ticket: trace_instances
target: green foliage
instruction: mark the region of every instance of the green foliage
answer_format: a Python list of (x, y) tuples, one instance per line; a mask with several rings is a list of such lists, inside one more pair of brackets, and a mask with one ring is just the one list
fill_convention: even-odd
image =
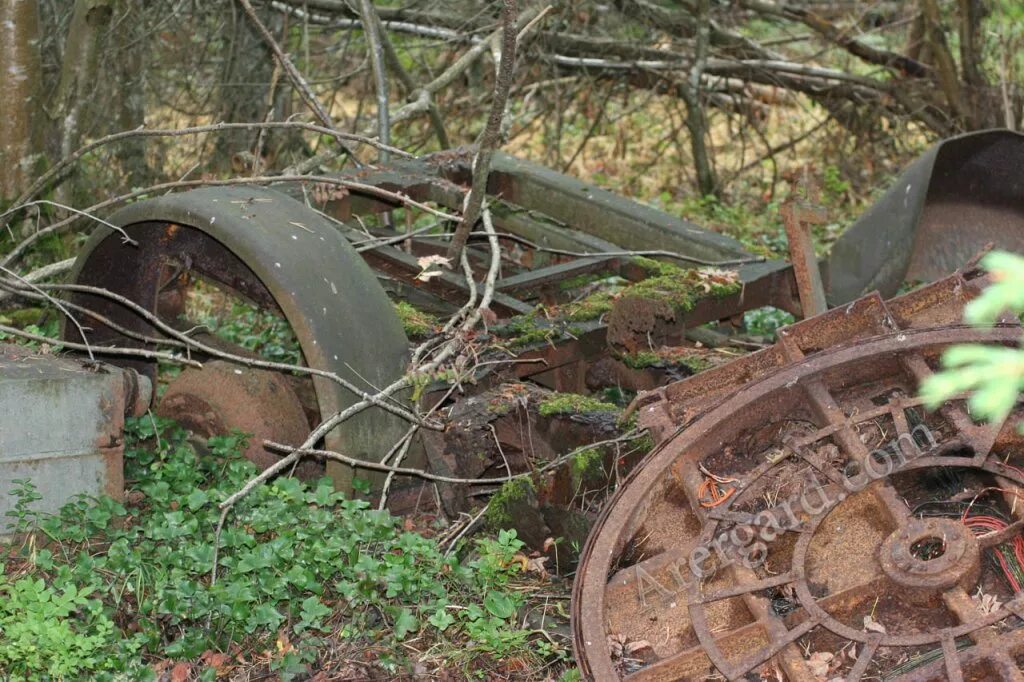
[(1001, 313), (1008, 311), (1018, 315), (1024, 312), (1024, 257), (1009, 252), (993, 251), (982, 258), (981, 265), (992, 274), (993, 283), (976, 299), (968, 304), (964, 311), (965, 320), (971, 324), (985, 325), (994, 323)]
[(611, 311), (614, 299), (613, 292), (606, 290), (600, 290), (578, 301), (567, 304), (561, 308), (561, 314), (564, 319), (575, 322), (583, 322), (597, 319)]
[(138, 639), (124, 639), (106, 613), (102, 602), (93, 596), (97, 591), (96, 583), (66, 583), (59, 589), (48, 586), (42, 578), (27, 577), (11, 582), (7, 576), (0, 576), (0, 670), (16, 678), (51, 680), (93, 678), (139, 668), (138, 663), (124, 658), (111, 656), (110, 651), (116, 647), (129, 656), (140, 646)]
[(244, 302), (233, 301), (230, 313), (221, 315), (208, 312), (197, 316), (197, 320), (211, 329), (212, 333), (222, 339), (250, 350), (269, 360), (289, 364), (301, 364), (301, 352), (298, 341), (288, 323), (285, 319), (271, 311), (264, 310)]
[[(476, 542), (467, 561), (441, 552), (434, 541), (404, 529), (399, 519), (335, 492), (326, 478), (312, 486), (286, 476), (256, 488), (236, 505), (220, 537), (217, 581), (210, 581), (220, 503), (256, 473), (253, 465), (239, 456), (247, 438), (240, 434), (208, 439), (209, 455), (200, 457), (186, 439), (186, 433), (165, 421), (146, 418), (129, 421), (126, 434), (125, 474), (135, 492), (127, 506), (108, 498), (77, 498), (54, 516), (35, 515), (27, 510), (36, 493), (28, 482), (20, 482), (12, 517), (24, 529), (36, 527), (50, 540), (49, 548), (31, 554), (26, 545), (19, 560), (28, 574), (14, 583), (0, 581), (0, 674), (47, 670), (51, 679), (89, 677), (139, 666), (143, 655), (192, 660), (207, 650), (226, 651), (235, 644), (264, 651), (285, 631), (295, 646), (272, 664), (283, 674), (314, 659), (326, 636), (365, 641), (399, 650), (398, 642), (414, 634), (434, 638), (453, 651), (492, 655), (538, 655), (528, 641), (532, 633), (514, 626), (525, 597), (509, 587), (520, 567), (511, 557), (523, 546), (512, 531)], [(114, 623), (132, 623), (132, 631), (124, 631)]]
[(511, 348), (520, 348), (551, 341), (560, 337), (559, 331), (552, 327), (540, 324), (538, 318), (538, 311), (533, 311), (528, 314), (515, 316), (507, 321), (502, 325), (494, 327), (492, 331), (498, 336), (508, 340), (507, 345)]
[(744, 315), (744, 327), (749, 334), (766, 337), (774, 340), (778, 329), (795, 323), (795, 317), (786, 311), (769, 306), (747, 311)]
[(645, 369), (653, 367), (684, 367), (694, 374), (710, 368), (712, 363), (699, 355), (685, 352), (680, 352), (676, 349), (663, 349), (659, 351), (640, 351), (622, 356), (623, 362), (632, 369)]
[[(0, 323), (12, 327), (19, 328), (28, 333), (49, 338), (60, 338), (60, 319), (59, 312), (51, 308), (27, 308), (8, 311), (0, 315)], [(41, 349), (43, 343), (8, 333), (0, 332), (0, 342), (18, 344), (34, 349)], [(50, 350), (59, 351), (60, 345)]]
[(485, 521), (489, 529), (497, 531), (507, 529), (514, 525), (516, 517), (515, 508), (522, 502), (535, 494), (535, 488), (532, 481), (525, 477), (515, 479), (505, 482), (499, 490), (491, 497), (485, 515)]
[(570, 473), (573, 490), (577, 491), (586, 484), (599, 480), (604, 473), (603, 466), (603, 457), (599, 449), (589, 448), (574, 456), (570, 461)]
[[(947, 400), (965, 392), (970, 392), (968, 399), (971, 414), (982, 419), (999, 423), (1007, 418), (1016, 404), (1019, 393), (1024, 386), (1024, 349), (974, 344), (950, 347), (943, 355), (942, 363), (944, 370), (928, 377), (919, 389), (929, 409), (934, 409)], [(1020, 315), (1024, 310), (1024, 258), (1007, 252), (993, 252), (982, 258), (981, 265), (991, 273), (994, 281), (982, 294), (965, 308), (965, 320), (976, 325), (990, 325), (1005, 311)]]
[(437, 320), (434, 316), (417, 309), (410, 304), (404, 301), (398, 301), (393, 304), (407, 336), (411, 338), (422, 338), (427, 336), (435, 331), (437, 324)]
[(597, 412), (617, 412), (620, 408), (614, 404), (601, 401), (595, 398), (573, 393), (551, 393), (542, 400), (538, 408), (539, 413), (544, 417), (557, 415), (590, 413)]

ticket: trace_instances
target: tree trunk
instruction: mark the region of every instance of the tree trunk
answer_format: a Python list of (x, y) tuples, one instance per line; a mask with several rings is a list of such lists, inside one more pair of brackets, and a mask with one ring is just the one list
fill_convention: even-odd
[(83, 131), (88, 130), (90, 126), (89, 116), (97, 110), (92, 105), (97, 83), (99, 59), (105, 41), (113, 10), (113, 0), (76, 0), (66, 41), (59, 85), (49, 105), (50, 118), (60, 126), (59, 149), (53, 151), (62, 158), (68, 156), (79, 147)]
[[(143, 50), (145, 46), (142, 8), (131, 6), (129, 18), (119, 22), (119, 28), (113, 36), (117, 51), (113, 67), (116, 91), (113, 96), (117, 106), (117, 129), (122, 130), (133, 130), (145, 124), (145, 85), (146, 67)], [(131, 187), (141, 187), (151, 183), (153, 175), (146, 158), (146, 138), (128, 138), (118, 145), (116, 153), (121, 167)]]
[(30, 178), (32, 168), (40, 152), (41, 136), (38, 132), (38, 125), (43, 111), (39, 97), (41, 73), (39, 50), (39, 22), (36, 0), (0, 0), (0, 101), (3, 105), (0, 115), (0, 202), (11, 199), (21, 193)]
[[(273, 72), (274, 56), (252, 23), (232, 4), (232, 30), (230, 43), (225, 49), (223, 70), (219, 90), (220, 102), (217, 120), (227, 122), (246, 122), (263, 121), (267, 112), (267, 95)], [(256, 135), (248, 130), (224, 132), (218, 135), (214, 148), (214, 157), (211, 165), (216, 169), (222, 171), (230, 169), (240, 172), (245, 169), (232, 166), (232, 161), (245, 157), (253, 150)], [(275, 15), (268, 24), (271, 31), (276, 31), (280, 23), (280, 17)], [(268, 146), (273, 136), (268, 134), (266, 142)]]
[(707, 145), (708, 127), (702, 99), (702, 75), (707, 62), (710, 44), (710, 0), (698, 0), (696, 10), (696, 40), (694, 62), (690, 72), (688, 85), (682, 90), (687, 111), (685, 123), (691, 138), (691, 148), (697, 179), (698, 188), (702, 197), (718, 196), (718, 184)]

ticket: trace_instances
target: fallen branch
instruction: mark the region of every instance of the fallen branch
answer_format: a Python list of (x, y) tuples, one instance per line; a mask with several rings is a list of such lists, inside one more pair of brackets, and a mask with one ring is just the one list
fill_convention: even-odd
[(220, 123), (173, 129), (153, 129), (139, 128), (107, 135), (83, 146), (51, 167), (38, 178), (11, 204), (17, 208), (27, 202), (69, 167), (90, 152), (100, 147), (127, 139), (143, 137), (175, 137), (238, 130), (298, 129), (334, 137), (340, 143), (345, 140), (357, 142), (385, 150), (390, 153), (407, 158), (414, 158), (414, 156), (398, 148), (388, 146), (376, 139), (363, 135), (339, 131), (333, 128), (303, 122), (288, 121)]

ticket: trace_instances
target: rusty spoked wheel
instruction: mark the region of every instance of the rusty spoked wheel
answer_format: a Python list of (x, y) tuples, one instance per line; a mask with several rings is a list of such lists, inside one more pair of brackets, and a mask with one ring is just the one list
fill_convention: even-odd
[(901, 332), (822, 352), (791, 365), (725, 399), (695, 419), (651, 455), (613, 497), (588, 540), (574, 586), (573, 629), (577, 658), (587, 676), (600, 680), (910, 680), (1024, 680), (1024, 607), (1017, 549), (1024, 555), (1024, 501), (1015, 502), (1023, 481), (1024, 451), (1017, 431), (974, 424), (963, 401), (951, 401), (934, 413), (926, 412), (915, 394), (947, 345), (966, 342), (1015, 343), (1020, 327), (979, 330), (959, 326)]

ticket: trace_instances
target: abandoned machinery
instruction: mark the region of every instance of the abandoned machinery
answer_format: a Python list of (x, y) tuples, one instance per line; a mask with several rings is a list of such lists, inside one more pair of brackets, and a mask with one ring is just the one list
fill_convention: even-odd
[[(655, 345), (678, 346), (695, 327), (769, 304), (807, 319), (782, 331), (776, 345), (668, 386), (635, 381), (642, 392), (632, 407), (659, 444), (610, 499), (581, 556), (572, 606), (576, 653), (584, 672), (597, 679), (862, 679), (1020, 679), (1017, 651), (1024, 655), (1018, 568), (1024, 559), (1017, 505), (1008, 490), (1023, 482), (1014, 462), (1018, 435), (975, 426), (960, 401), (928, 414), (915, 397), (917, 385), (949, 343), (1016, 343), (1021, 333), (1015, 325), (980, 331), (959, 326), (962, 307), (984, 283), (974, 272), (961, 272), (894, 300), (884, 301), (905, 281), (933, 281), (959, 268), (988, 243), (1024, 252), (1024, 211), (1014, 173), (1024, 162), (1024, 136), (998, 130), (944, 141), (908, 168), (879, 203), (843, 234), (827, 262), (817, 263), (811, 250), (790, 263), (755, 258), (734, 240), (558, 173), (502, 155), (496, 157), (487, 192), (503, 249), (493, 329), (531, 315), (537, 305), (566, 304), (566, 281), (596, 272), (636, 282), (650, 275), (622, 251), (668, 251), (738, 272), (737, 289), (697, 300), (685, 313), (614, 299), (604, 314), (546, 334), (518, 349), (521, 362), (480, 377), (467, 391), (480, 393), (511, 377), (560, 391), (585, 392), (599, 386), (601, 374), (623, 379), (622, 353)], [(453, 272), (420, 282), (418, 257), (444, 253), (445, 241), (391, 226), (395, 219), (367, 220), (401, 208), (394, 193), (459, 211), (469, 182), (472, 154), (454, 151), (337, 176), (358, 185), (207, 188), (136, 203), (108, 218), (137, 243), (129, 247), (109, 228), (93, 234), (75, 265), (73, 301), (100, 312), (120, 328), (92, 325), (89, 343), (133, 345), (132, 335), (163, 335), (153, 321), (88, 287), (103, 288), (137, 304), (169, 326), (191, 331), (186, 303), (196, 284), (215, 286), (284, 318), (296, 334), (303, 363), (370, 393), (404, 375), (410, 347), (387, 294), (446, 316), (469, 298), (466, 283)], [(257, 436), (248, 457), (263, 467), (279, 457), (257, 445), (263, 440), (298, 444), (319, 421), (356, 402), (352, 391), (322, 375), (302, 379), (268, 366), (245, 369), (211, 361), (172, 380), (156, 409), (207, 435), (238, 426)], [(361, 458), (402, 437), (407, 425), (385, 409), (365, 411), (326, 436), (326, 446)], [(405, 463), (460, 475), (443, 439), (425, 437)], [(340, 489), (351, 489), (352, 469), (330, 461), (326, 469)], [(215, 359), (217, 350), (246, 353), (209, 335), (199, 337)], [(116, 361), (155, 381), (156, 363)], [(469, 261), (486, 264), (487, 251), (471, 244)], [(357, 219), (371, 223), (369, 232), (351, 227)]]
[(581, 557), (573, 594), (573, 628), (579, 663), (595, 679), (661, 680), (742, 679), (789, 680), (1019, 680), (1024, 651), (1024, 596), (1020, 594), (1021, 512), (1016, 496), (1024, 478), (1019, 432), (974, 424), (962, 400), (950, 401), (934, 413), (925, 411), (916, 387), (933, 370), (943, 349), (957, 343), (1017, 344), (1022, 332), (1015, 320), (988, 330), (960, 326), (960, 311), (985, 280), (955, 275), (887, 303), (872, 295), (785, 329), (777, 345), (651, 393), (637, 403), (641, 421), (662, 441), (606, 505)]

